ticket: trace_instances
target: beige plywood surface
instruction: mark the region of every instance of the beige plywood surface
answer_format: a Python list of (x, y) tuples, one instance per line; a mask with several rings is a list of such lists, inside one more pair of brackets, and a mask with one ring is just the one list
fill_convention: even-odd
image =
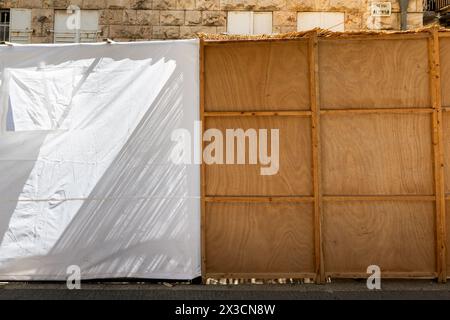
[(433, 272), (435, 268), (435, 257), (434, 206), (433, 202), (400, 202), (386, 201), (384, 202), (334, 202), (326, 203), (324, 209), (324, 221), (323, 225), (325, 266), (326, 272), (341, 273), (365, 273), (369, 265), (378, 265), (382, 272)]
[(429, 80), (428, 48), (426, 39), (412, 40), (321, 40), (319, 47), (319, 71), (321, 99), (321, 109), (368, 108), (396, 108), (431, 107)]
[(314, 246), (313, 235), (313, 221), (312, 204), (269, 204), (243, 203), (208, 203), (206, 213), (206, 264), (208, 273), (275, 273), (298, 272), (314, 272), (313, 259)]
[(321, 116), (321, 123), (323, 194), (328, 195), (399, 195), (410, 194), (425, 195), (434, 194), (433, 185), (433, 169), (431, 133), (431, 116), (427, 114), (383, 114), (333, 115)]
[(442, 107), (450, 107), (450, 36), (445, 38), (440, 38), (440, 55), (441, 77), (441, 81), (442, 103)]
[[(256, 130), (263, 129), (279, 129), (279, 169), (277, 174), (271, 175), (261, 175), (261, 167), (268, 167), (260, 164), (254, 165), (247, 164), (243, 165), (236, 164), (232, 165), (206, 165), (206, 196), (279, 196), (312, 195), (311, 130), (310, 119), (301, 117), (228, 117), (216, 118), (207, 118), (206, 128), (212, 128), (219, 129), (225, 138), (226, 129), (233, 129), (240, 128), (246, 130), (252, 128)], [(271, 154), (271, 148), (268, 153)]]
[(206, 47), (205, 58), (205, 111), (256, 111), (279, 110), (303, 110), (310, 109), (309, 96), (309, 80), (307, 43), (304, 39), (281, 43), (235, 43), (216, 46)]

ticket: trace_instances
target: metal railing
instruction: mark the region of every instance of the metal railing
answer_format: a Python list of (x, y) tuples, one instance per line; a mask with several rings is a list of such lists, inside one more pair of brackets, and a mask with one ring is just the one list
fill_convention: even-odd
[(423, 4), (424, 6), (424, 11), (439, 11), (446, 7), (450, 6), (450, 0), (425, 0)]

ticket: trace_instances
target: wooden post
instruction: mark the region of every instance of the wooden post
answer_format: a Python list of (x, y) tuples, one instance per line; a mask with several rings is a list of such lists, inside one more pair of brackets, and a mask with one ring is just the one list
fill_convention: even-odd
[(207, 277), (206, 274), (206, 209), (206, 203), (205, 199), (206, 193), (206, 171), (205, 164), (203, 160), (203, 133), (205, 129), (205, 49), (204, 40), (200, 39), (199, 67), (200, 67), (199, 83), (200, 87), (200, 109), (201, 131), (200, 139), (201, 153), (200, 157), (201, 161), (200, 181), (201, 183), (200, 190), (201, 200), (201, 266), (202, 280), (203, 284), (206, 284)]
[(320, 115), (319, 92), (319, 77), (318, 73), (319, 69), (318, 60), (318, 41), (317, 30), (311, 33), (308, 46), (309, 56), (310, 93), (311, 115), (312, 141), (312, 159), (313, 181), (314, 203), (314, 261), (316, 277), (316, 283), (325, 283), (322, 243), (322, 232), (321, 228), (322, 224), (322, 202), (321, 179), (320, 135)]
[(437, 28), (433, 28), (429, 40), (430, 81), (431, 97), (433, 110), (432, 119), (433, 150), (434, 156), (434, 178), (435, 186), (436, 208), (436, 262), (438, 278), (439, 282), (446, 282), (447, 277), (446, 244), (446, 229), (445, 196), (444, 173), (443, 146), (442, 111), (441, 94), (440, 69), (440, 62), (439, 33)]

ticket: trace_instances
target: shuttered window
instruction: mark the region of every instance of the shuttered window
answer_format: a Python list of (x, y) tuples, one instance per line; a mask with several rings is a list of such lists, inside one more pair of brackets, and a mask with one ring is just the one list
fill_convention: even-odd
[(31, 23), (31, 9), (10, 9), (10, 41), (14, 43), (19, 43), (26, 44), (31, 42), (31, 36), (32, 32)]
[(66, 10), (55, 10), (54, 43), (65, 43), (96, 42), (98, 33), (98, 22), (99, 18), (98, 11), (94, 10), (86, 10), (74, 11), (71, 13)]
[(333, 31), (344, 32), (345, 13), (341, 12), (299, 12), (297, 18), (297, 31), (303, 31), (310, 30), (318, 27), (324, 29)]
[(263, 34), (272, 34), (272, 12), (262, 12), (240, 11), (235, 12), (228, 12), (227, 32), (230, 34), (254, 35)]

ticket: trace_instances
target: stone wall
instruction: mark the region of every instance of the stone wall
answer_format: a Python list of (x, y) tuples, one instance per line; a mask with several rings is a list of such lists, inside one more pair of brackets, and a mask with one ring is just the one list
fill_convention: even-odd
[[(345, 30), (374, 29), (400, 29), (399, 3), (395, 0), (391, 0), (393, 13), (391, 17), (375, 18), (370, 16), (369, 7), (371, 1), (367, 0), (0, 0), (0, 8), (31, 8), (33, 33), (32, 42), (52, 42), (53, 36), (49, 31), (53, 29), (54, 15), (54, 9), (65, 9), (71, 4), (77, 5), (82, 9), (94, 9), (100, 11), (99, 28), (102, 32), (101, 37), (114, 39), (120, 41), (148, 39), (167, 39), (192, 37), (196, 32), (217, 33), (226, 32), (226, 25), (227, 11), (242, 10), (265, 11), (273, 11), (273, 32), (288, 32), (296, 30), (297, 11), (340, 11), (346, 13)], [(422, 27), (422, 0), (410, 0), (408, 20), (408, 28)]]

